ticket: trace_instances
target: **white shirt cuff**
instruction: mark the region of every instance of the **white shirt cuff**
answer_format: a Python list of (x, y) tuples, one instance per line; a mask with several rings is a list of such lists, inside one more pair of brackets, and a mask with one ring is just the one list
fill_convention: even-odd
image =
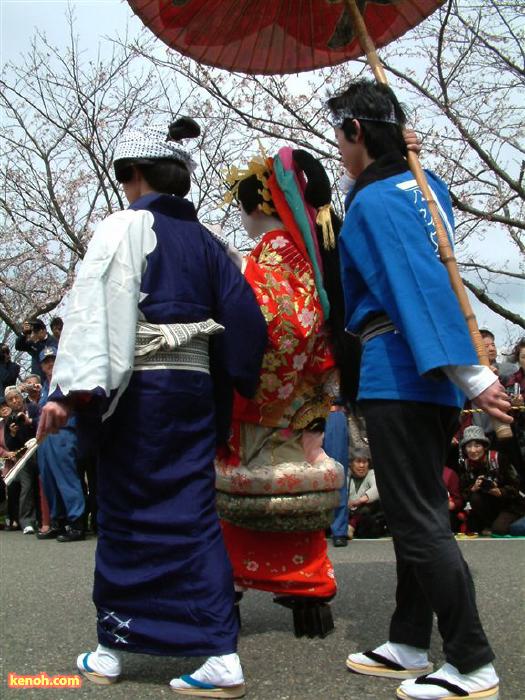
[(460, 388), (469, 400), (475, 398), (496, 381), (499, 381), (497, 375), (488, 367), (480, 365), (448, 365), (441, 368), (450, 380)]

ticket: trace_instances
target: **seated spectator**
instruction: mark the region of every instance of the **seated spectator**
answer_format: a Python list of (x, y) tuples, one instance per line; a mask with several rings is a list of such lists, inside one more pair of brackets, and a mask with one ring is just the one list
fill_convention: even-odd
[[(48, 435), (38, 448), (38, 463), (42, 482), (49, 507), (51, 523), (50, 529), (37, 535), (38, 539), (56, 539), (62, 543), (85, 540), (85, 526), (84, 522), (85, 500), (81, 481), (77, 470), (78, 446), (76, 432), (76, 421), (73, 416), (58, 433)], [(56, 355), (56, 350), (50, 346), (41, 351), (40, 362), (46, 378), (42, 390), (41, 407), (46, 403)]]
[(458, 519), (458, 514), (462, 511), (463, 505), (463, 499), (461, 495), (459, 475), (454, 470), (446, 466), (445, 465), (443, 472), (443, 479), (446, 489), (447, 487), (449, 513), (450, 517), (451, 529), (456, 534), (459, 530), (460, 522)]
[[(517, 371), (510, 375), (504, 383), (507, 390), (510, 396), (513, 407), (518, 408), (523, 408), (525, 401), (525, 337), (522, 337), (515, 347), (512, 358), (518, 365)], [(514, 411), (514, 422), (512, 425), (513, 439), (509, 454), (511, 454), (513, 463), (520, 475), (522, 488), (525, 488), (525, 411)]]
[(63, 327), (63, 320), (59, 317), (55, 317), (51, 320), (50, 325), (51, 332), (57, 343), (60, 339), (61, 334)]
[(20, 366), (18, 363), (11, 361), (10, 347), (5, 343), (0, 345), (0, 397), (3, 397), (6, 387), (17, 383), (20, 371)]
[[(35, 437), (38, 424), (38, 409), (36, 405), (24, 401), (22, 394), (16, 386), (10, 386), (5, 389), (5, 400), (11, 412), (5, 423), (4, 436), (6, 447), (11, 452), (15, 452), (23, 448), (27, 440)], [(36, 519), (35, 497), (37, 473), (36, 458), (32, 457), (24, 466), (16, 478), (20, 485), (20, 494), (18, 506), (19, 512), (19, 522), (24, 534), (34, 534)]]
[(469, 503), (468, 516), (469, 530), (484, 535), (496, 534), (501, 535), (507, 534), (510, 524), (525, 514), (525, 503), (519, 492), (519, 479), (517, 473), (504, 454), (489, 450), (489, 442), (482, 429), (476, 426), (469, 426), (464, 432), (460, 446), (463, 458), (463, 468), (460, 475), (462, 495), (465, 501)]
[(348, 539), (357, 538), (377, 538), (386, 533), (386, 524), (381, 510), (378, 491), (375, 480), (375, 475), (371, 465), (369, 448), (354, 449), (350, 466), (349, 495), (348, 507), (350, 511), (348, 533)]
[(28, 321), (24, 322), (22, 329), (22, 333), (18, 336), (15, 344), (15, 348), (20, 351), (26, 352), (32, 357), (31, 368), (32, 374), (38, 374), (43, 382), (45, 378), (40, 366), (39, 355), (46, 346), (51, 346), (57, 348), (58, 344), (56, 338), (48, 334), (44, 323), (40, 319), (32, 322)]

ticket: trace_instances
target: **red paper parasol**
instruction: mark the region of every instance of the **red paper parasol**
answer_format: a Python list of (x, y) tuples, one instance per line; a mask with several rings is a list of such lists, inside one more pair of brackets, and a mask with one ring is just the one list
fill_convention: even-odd
[[(209, 0), (128, 0), (129, 4), (145, 25), (170, 47), (204, 64), (247, 73), (280, 74), (304, 71), (336, 64), (359, 57), (363, 51), (354, 31), (350, 11), (344, 0)], [(369, 35), (376, 46), (381, 47), (402, 35), (432, 13), (445, 0), (358, 0), (357, 5), (365, 20)]]

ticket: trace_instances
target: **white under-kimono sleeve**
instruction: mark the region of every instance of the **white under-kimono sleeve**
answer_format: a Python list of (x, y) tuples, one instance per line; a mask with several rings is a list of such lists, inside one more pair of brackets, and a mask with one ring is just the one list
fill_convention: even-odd
[(119, 396), (129, 382), (133, 367), (136, 329), (141, 280), (146, 266), (146, 256), (155, 249), (157, 241), (153, 228), (153, 215), (147, 211), (124, 210), (111, 215), (99, 224), (92, 239), (69, 297), (50, 390), (50, 398), (66, 396), (72, 392), (92, 392), (108, 396), (117, 389)]

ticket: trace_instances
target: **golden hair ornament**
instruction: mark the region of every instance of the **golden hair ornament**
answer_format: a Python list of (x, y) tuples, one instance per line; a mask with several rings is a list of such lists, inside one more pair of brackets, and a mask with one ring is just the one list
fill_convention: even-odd
[(331, 204), (329, 203), (320, 207), (317, 212), (316, 223), (322, 228), (323, 238), (323, 247), (327, 250), (334, 249), (336, 245), (335, 236), (332, 224), (331, 209)]
[(254, 175), (255, 175), (262, 186), (258, 191), (264, 202), (257, 207), (268, 216), (276, 212), (276, 210), (272, 205), (272, 198), (271, 193), (268, 187), (268, 178), (273, 172), (273, 159), (268, 157), (259, 139), (258, 138), (260, 155), (255, 157), (250, 160), (246, 168), (239, 168), (233, 165), (224, 175), (224, 180), (229, 189), (224, 195), (223, 202), (229, 204), (238, 197), (238, 190), (240, 182)]

